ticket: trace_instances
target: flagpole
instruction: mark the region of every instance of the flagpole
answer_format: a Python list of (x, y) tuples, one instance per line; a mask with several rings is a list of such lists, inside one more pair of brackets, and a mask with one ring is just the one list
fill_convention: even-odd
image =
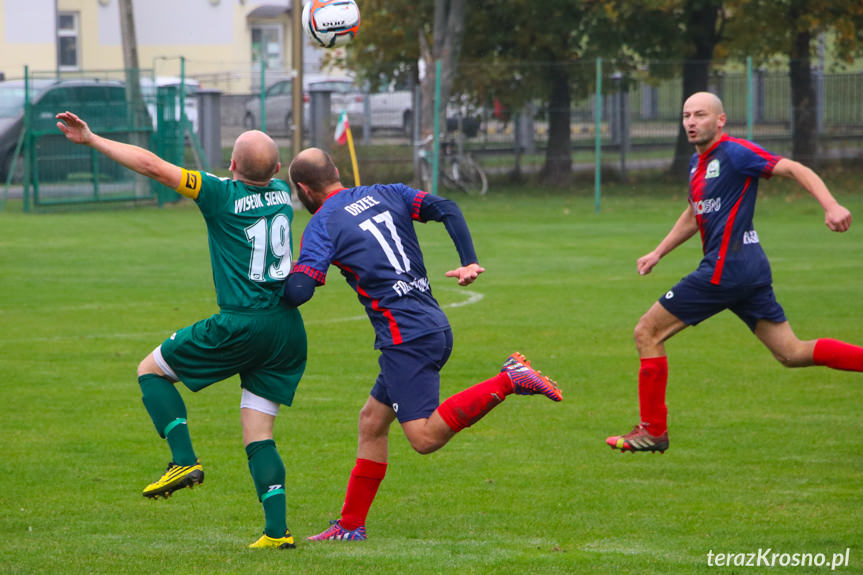
[(338, 144), (348, 143), (352, 166), (355, 186), (360, 186), (360, 180), (356, 155), (352, 134), (346, 111), (342, 110), (337, 125), (335, 135), (335, 139)]
[(347, 139), (351, 160), (354, 178), (355, 186), (360, 186), (360, 177), (359, 175), (357, 161), (352, 134), (349, 123), (346, 122), (346, 133)]

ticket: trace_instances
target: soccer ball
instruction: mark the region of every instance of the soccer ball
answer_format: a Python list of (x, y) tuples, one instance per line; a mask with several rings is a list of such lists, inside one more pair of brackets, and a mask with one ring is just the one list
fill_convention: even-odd
[(312, 0), (304, 6), (302, 14), (302, 25), (309, 39), (315, 44), (325, 48), (331, 48), (349, 43), (357, 33), (360, 23), (359, 8), (354, 0)]

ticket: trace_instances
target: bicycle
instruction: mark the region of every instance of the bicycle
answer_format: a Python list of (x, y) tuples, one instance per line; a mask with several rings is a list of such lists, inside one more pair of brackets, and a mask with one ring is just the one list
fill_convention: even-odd
[[(453, 138), (440, 140), (439, 167), (439, 181), (446, 188), (459, 191), (474, 196), (484, 196), (488, 188), (487, 176), (482, 168), (471, 156), (469, 152), (464, 151), (463, 146)], [(433, 160), (428, 149), (428, 144), (432, 142), (434, 136), (429, 136), (416, 144), (419, 148), (419, 177), (422, 187), (427, 191), (432, 191)]]

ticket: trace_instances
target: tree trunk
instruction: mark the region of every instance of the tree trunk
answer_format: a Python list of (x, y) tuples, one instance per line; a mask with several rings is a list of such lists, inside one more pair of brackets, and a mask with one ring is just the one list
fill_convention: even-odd
[[(818, 140), (816, 116), (816, 99), (815, 86), (811, 66), (810, 49), (812, 36), (809, 30), (799, 30), (793, 34), (790, 58), (790, 71), (792, 110), (792, 158), (805, 164), (815, 164), (817, 159)], [(793, 9), (789, 16), (794, 17)]]
[[(683, 99), (681, 106), (686, 99), (695, 92), (708, 90), (710, 61), (686, 60), (683, 64), (683, 75), (682, 79)], [(689, 142), (685, 131), (680, 121), (678, 131), (678, 135), (675, 147), (674, 157), (670, 171), (673, 175), (687, 175), (690, 159), (694, 151), (693, 146)]]
[[(138, 130), (148, 126), (150, 122), (146, 106), (143, 99), (140, 83), (140, 74), (133, 6), (132, 0), (119, 0), (118, 6), (120, 16), (122, 44), (126, 85), (126, 97), (128, 108), (128, 118), (135, 129), (129, 136), (129, 143), (144, 148), (148, 148), (148, 133)], [(135, 195), (139, 197), (149, 194), (149, 183), (145, 177), (137, 174), (134, 176), (135, 186)], [(157, 90), (155, 84), (152, 89)]]
[(550, 91), (548, 121), (549, 125), (549, 134), (545, 162), (540, 175), (543, 182), (553, 184), (562, 184), (568, 182), (572, 172), (571, 143), (571, 92), (569, 80), (569, 72), (565, 66), (551, 66), (550, 71)]
[(421, 131), (424, 137), (433, 134), (436, 70), (436, 61), (441, 60), (440, 103), (440, 124), (439, 129), (444, 130), (446, 121), (446, 104), (450, 96), (462, 47), (465, 28), (464, 24), (466, 0), (435, 0), (433, 44), (430, 47), (424, 35), (420, 33), (420, 54), (425, 66), (425, 74), (421, 86), (422, 103), (421, 116)]
[[(682, 78), (682, 93), (681, 108), (686, 99), (694, 93), (708, 89), (708, 80), (714, 49), (721, 36), (718, 30), (722, 1), (709, 1), (689, 0), (687, 4), (686, 31), (690, 47), (688, 57), (683, 61)], [(670, 172), (676, 175), (684, 175), (688, 172), (689, 160), (694, 150), (688, 140), (681, 122), (679, 126), (673, 161)]]

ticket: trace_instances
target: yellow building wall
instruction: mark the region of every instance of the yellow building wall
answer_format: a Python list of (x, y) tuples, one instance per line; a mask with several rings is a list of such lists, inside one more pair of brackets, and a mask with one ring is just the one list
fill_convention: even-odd
[[(201, 79), (203, 86), (231, 93), (244, 92), (258, 89), (260, 68), (251, 63), (251, 32), (247, 14), (256, 7), (251, 3), (223, 2), (219, 6), (219, 10), (230, 11), (230, 27), (232, 36), (227, 43), (215, 45), (195, 45), (188, 42), (180, 44), (167, 37), (164, 44), (141, 44), (141, 26), (153, 26), (153, 22), (136, 21), (139, 67), (146, 70), (154, 69), (159, 76), (180, 76), (180, 56), (185, 57), (185, 72), (187, 76)], [(119, 43), (106, 45), (100, 42), (100, 28), (111, 27), (119, 32), (120, 24), (116, 10), (108, 10), (97, 0), (57, 0), (57, 11), (79, 13), (79, 27), (78, 42), (80, 69), (86, 73), (110, 70), (120, 70), (124, 67), (122, 47)], [(7, 44), (4, 24), (0, 21), (0, 71), (4, 72), (7, 79), (23, 77), (25, 63), (32, 71), (49, 72), (56, 70), (56, 43)], [(287, 75), (291, 66), (290, 15), (286, 13), (270, 23), (281, 23), (283, 27), (283, 39), (284, 70), (267, 71), (268, 80)], [(48, 29), (42, 30), (42, 38), (49, 37), (55, 39), (56, 31), (51, 29), (53, 22), (53, 4), (49, 12), (36, 18)], [(0, 20), (5, 13), (4, 0), (0, 0)], [(189, 34), (194, 34), (194, 23), (190, 23)], [(107, 0), (113, 8), (118, 0)], [(117, 22), (99, 21), (108, 17)]]
[(6, 36), (5, 10), (6, 6), (4, 0), (0, 0), (0, 72), (3, 72), (6, 79), (16, 79), (24, 77), (24, 67), (29, 64), (32, 70), (35, 65), (43, 69), (53, 69), (56, 65), (56, 45), (53, 41), (49, 42), (37, 42), (17, 43), (10, 44)]

